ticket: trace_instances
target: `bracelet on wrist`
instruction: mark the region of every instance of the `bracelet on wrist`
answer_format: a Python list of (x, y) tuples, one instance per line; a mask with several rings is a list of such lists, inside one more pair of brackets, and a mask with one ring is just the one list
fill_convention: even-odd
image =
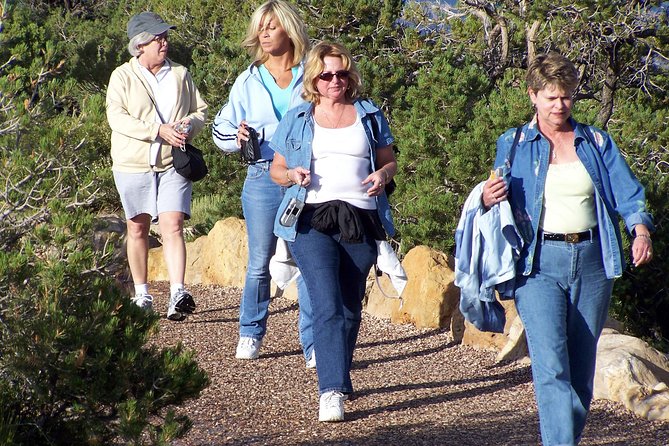
[(650, 242), (651, 240), (651, 239), (650, 235), (646, 234), (637, 234), (639, 235), (635, 235), (635, 239), (636, 238), (640, 237), (648, 239)]
[(289, 170), (291, 170), (287, 168), (285, 172), (286, 179), (291, 183), (289, 184), (294, 184), (294, 182), (289, 176)]

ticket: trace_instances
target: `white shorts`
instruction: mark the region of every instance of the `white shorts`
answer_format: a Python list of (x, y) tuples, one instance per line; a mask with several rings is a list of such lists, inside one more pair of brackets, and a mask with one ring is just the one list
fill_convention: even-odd
[(192, 191), (192, 182), (179, 174), (173, 167), (163, 172), (130, 173), (120, 172), (113, 172), (116, 187), (120, 196), (126, 219), (131, 219), (141, 214), (149, 214), (155, 223), (161, 213), (175, 211), (185, 213), (185, 219), (190, 219)]

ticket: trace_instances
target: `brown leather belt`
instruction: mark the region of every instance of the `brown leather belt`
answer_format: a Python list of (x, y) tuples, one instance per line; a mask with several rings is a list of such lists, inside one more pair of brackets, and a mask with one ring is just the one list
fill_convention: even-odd
[(571, 243), (577, 243), (590, 240), (594, 238), (598, 233), (598, 229), (599, 228), (595, 227), (586, 231), (575, 233), (555, 233), (541, 232), (540, 236), (543, 240), (560, 241)]

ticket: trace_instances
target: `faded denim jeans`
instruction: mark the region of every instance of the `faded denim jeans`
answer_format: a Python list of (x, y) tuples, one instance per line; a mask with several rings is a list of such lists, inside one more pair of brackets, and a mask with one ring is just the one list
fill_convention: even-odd
[(607, 316), (614, 280), (606, 278), (599, 239), (596, 235), (592, 240), (575, 243), (545, 240), (539, 235), (533, 269), (529, 276), (518, 276), (515, 297), (516, 307), (526, 330), (532, 366), (533, 379), (539, 415), (543, 446), (574, 445), (580, 441), (592, 399), (597, 343)]

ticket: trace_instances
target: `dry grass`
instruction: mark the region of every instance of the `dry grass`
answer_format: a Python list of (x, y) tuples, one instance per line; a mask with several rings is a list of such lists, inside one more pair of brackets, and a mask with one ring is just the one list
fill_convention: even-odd
[[(174, 446), (217, 445), (357, 445), (407, 446), (422, 445), (539, 445), (538, 421), (529, 368), (516, 364), (494, 365), (494, 352), (480, 351), (453, 343), (449, 333), (443, 330), (423, 330), (408, 326), (399, 326), (365, 315), (355, 356), (352, 380), (355, 388), (354, 398), (346, 403), (346, 422), (330, 424), (317, 422), (318, 398), (316, 372), (306, 369), (297, 337), (297, 304), (287, 299), (274, 299), (261, 357), (255, 361), (240, 361), (233, 358), (238, 335), (238, 314), (239, 290), (213, 286), (192, 286), (198, 307), (196, 313), (183, 322), (172, 322), (162, 317), (160, 331), (155, 342), (161, 345), (172, 345), (179, 341), (197, 352), (199, 364), (210, 374), (211, 384), (198, 398), (177, 409), (191, 418), (194, 426), (185, 438), (174, 442)], [(617, 403), (596, 400), (581, 445), (669, 446), (669, 423), (651, 422), (637, 417)], [(166, 308), (167, 284), (159, 283), (154, 286), (154, 307), (164, 315)]]

